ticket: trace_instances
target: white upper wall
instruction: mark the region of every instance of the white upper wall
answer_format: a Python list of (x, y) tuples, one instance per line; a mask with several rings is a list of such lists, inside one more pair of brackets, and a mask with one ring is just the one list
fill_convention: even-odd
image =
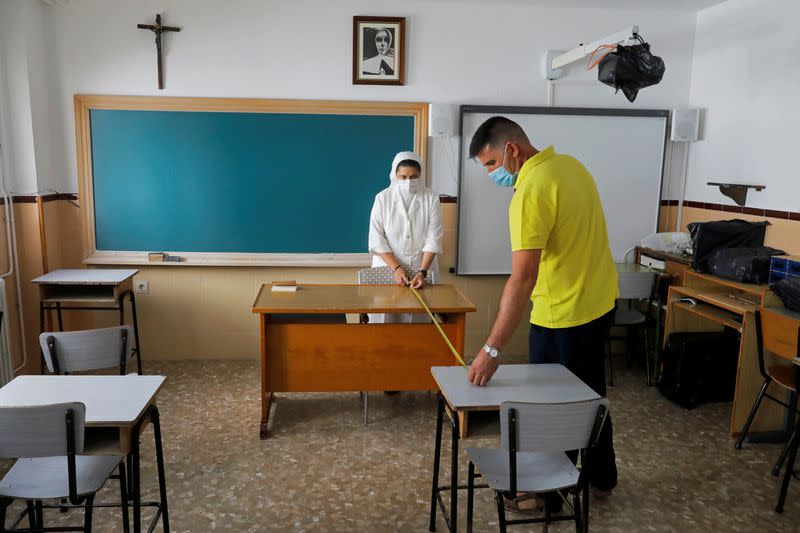
[(734, 204), (716, 188), (705, 184), (709, 181), (726, 181), (767, 185), (762, 192), (748, 191), (747, 206), (800, 212), (800, 181), (797, 174), (798, 135), (797, 126), (800, 122), (800, 107), (796, 104), (800, 90), (800, 70), (797, 65), (800, 40), (797, 23), (800, 18), (800, 3), (796, 0), (731, 0), (698, 13), (690, 98), (690, 106), (702, 108), (705, 113), (700, 141), (692, 144), (686, 196), (687, 200)]
[[(70, 0), (43, 9), (44, 32), (48, 56), (43, 65), (49, 75), (47, 91), (49, 139), (36, 139), (49, 147), (51, 172), (39, 176), (38, 188), (73, 192), (77, 190), (73, 106), (74, 93), (231, 97), (408, 101), (510, 105), (546, 105), (546, 85), (539, 72), (543, 53), (549, 48), (566, 49), (636, 24), (668, 67), (662, 84), (643, 90), (634, 106), (645, 108), (670, 108), (688, 105), (695, 12), (646, 8), (561, 8), (516, 0), (484, 2), (451, 0), (409, 0), (401, 3), (384, 0), (268, 0), (137, 0)], [(352, 47), (352, 17), (356, 15), (406, 16), (407, 20), (407, 58), (406, 85), (401, 87), (355, 86), (351, 83)], [(596, 82), (596, 74), (576, 65), (557, 83), (555, 103), (563, 106), (630, 107), (624, 96)], [(432, 143), (431, 182), (433, 189), (454, 195), (457, 164), (456, 139), (437, 139)], [(181, 26), (182, 32), (165, 36), (165, 90), (157, 91), (155, 48), (152, 33), (135, 28), (137, 23), (152, 21), (156, 12), (162, 12), (166, 24)], [(535, 143), (537, 132), (529, 132)]]

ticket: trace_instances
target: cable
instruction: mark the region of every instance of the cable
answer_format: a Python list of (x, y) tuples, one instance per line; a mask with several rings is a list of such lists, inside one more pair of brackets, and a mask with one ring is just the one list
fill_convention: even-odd
[(445, 341), (451, 352), (460, 364), (465, 367), (467, 366), (462, 357), (458, 353), (443, 330), (422, 298), (419, 294), (417, 290), (412, 287), (409, 287), (420, 303), (424, 308), (430, 318), (441, 336)]

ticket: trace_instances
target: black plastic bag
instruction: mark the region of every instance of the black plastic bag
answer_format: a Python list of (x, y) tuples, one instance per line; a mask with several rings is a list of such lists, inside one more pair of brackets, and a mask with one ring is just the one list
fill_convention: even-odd
[(640, 89), (660, 83), (665, 71), (665, 64), (661, 58), (650, 53), (650, 46), (639, 35), (635, 35), (640, 44), (629, 46), (618, 45), (615, 51), (607, 54), (600, 60), (598, 68), (598, 80), (607, 85), (614, 87), (617, 91), (622, 90), (629, 102), (634, 102)]
[(708, 261), (709, 273), (723, 278), (746, 283), (762, 284), (769, 281), (770, 262), (773, 255), (779, 255), (785, 253), (781, 250), (763, 246), (761, 247), (750, 247), (718, 248), (710, 256)]
[(771, 286), (772, 291), (782, 300), (786, 308), (793, 311), (800, 312), (800, 278), (791, 277), (780, 280)]
[(712, 253), (716, 250), (722, 248), (749, 247), (758, 247), (763, 246), (764, 236), (769, 222), (749, 222), (738, 219), (733, 220), (705, 222), (706, 223), (692, 223), (688, 225), (693, 244), (693, 258), (692, 267), (697, 271), (703, 273), (708, 272), (708, 261)]

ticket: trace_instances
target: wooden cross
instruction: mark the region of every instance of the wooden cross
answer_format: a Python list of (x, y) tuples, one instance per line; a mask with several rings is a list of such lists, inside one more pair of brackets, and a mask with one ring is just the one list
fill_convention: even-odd
[(158, 76), (158, 85), (159, 89), (163, 89), (162, 51), (162, 33), (170, 31), (179, 32), (181, 28), (168, 26), (163, 26), (161, 23), (161, 13), (156, 14), (156, 21), (155, 25), (142, 24), (138, 24), (136, 28), (150, 30), (155, 34), (155, 41), (157, 52)]

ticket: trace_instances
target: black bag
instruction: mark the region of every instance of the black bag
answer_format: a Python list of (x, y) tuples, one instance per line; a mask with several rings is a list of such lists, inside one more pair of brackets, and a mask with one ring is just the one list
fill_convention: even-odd
[(782, 300), (786, 308), (793, 311), (800, 312), (800, 278), (790, 278), (792, 277), (780, 280), (771, 286), (771, 290)]
[(721, 332), (678, 332), (670, 334), (666, 347), (662, 354), (662, 370), (657, 380), (657, 386), (662, 395), (679, 405), (688, 409), (692, 409), (703, 403), (719, 401), (731, 401), (734, 395), (738, 362), (739, 342), (739, 333), (727, 328)]
[(708, 271), (713, 275), (732, 280), (747, 283), (763, 284), (769, 282), (769, 276), (771, 256), (783, 254), (782, 250), (761, 246), (763, 247), (750, 247), (720, 248), (712, 252), (708, 260)]
[(752, 247), (762, 247), (768, 221), (758, 222), (749, 222), (738, 219), (734, 220), (716, 221), (701, 223), (692, 223), (688, 225), (693, 244), (693, 258), (692, 267), (698, 272), (708, 272), (708, 261), (712, 253), (719, 248)]
[(618, 45), (615, 51), (607, 54), (600, 60), (598, 68), (598, 81), (613, 87), (618, 91), (621, 89), (630, 102), (634, 102), (640, 89), (660, 83), (665, 71), (665, 64), (661, 58), (650, 53), (650, 46), (637, 33), (636, 37), (640, 44), (629, 46)]

